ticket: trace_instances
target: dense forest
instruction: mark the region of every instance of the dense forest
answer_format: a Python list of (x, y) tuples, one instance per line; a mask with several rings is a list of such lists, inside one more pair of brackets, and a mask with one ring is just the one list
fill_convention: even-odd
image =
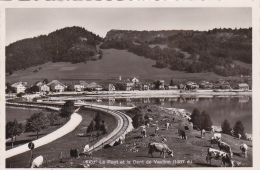
[(80, 27), (67, 27), (53, 32), (47, 35), (41, 35), (37, 37), (21, 40), (18, 41), (11, 44), (6, 47), (6, 72), (10, 74), (14, 71), (28, 68), (34, 66), (40, 65), (50, 61), (55, 62), (63, 62), (61, 61), (76, 63), (81, 62), (85, 62), (92, 59), (95, 59), (95, 56), (99, 53), (96, 48), (96, 45), (99, 44), (102, 39), (101, 37)]
[[(197, 31), (171, 32), (172, 35), (168, 36), (161, 33), (156, 37), (154, 34), (154, 39), (142, 41), (143, 31), (136, 35), (134, 40), (126, 38), (130, 31), (120, 32), (120, 36), (114, 33), (114, 39), (111, 35), (111, 31), (109, 34), (109, 38), (106, 37), (106, 41), (102, 44), (101, 48), (108, 49), (106, 48), (125, 49), (138, 55), (150, 58), (156, 61), (154, 67), (161, 68), (169, 68), (173, 70), (186, 71), (192, 73), (209, 72), (213, 72), (220, 75), (225, 76), (252, 75), (252, 69), (235, 64), (234, 61), (240, 61), (244, 63), (252, 64), (252, 28), (246, 29), (220, 29), (222, 28), (205, 31)], [(160, 48), (159, 46), (151, 47), (148, 44), (166, 44), (169, 48)], [(183, 52), (187, 52), (190, 54), (188, 58), (186, 58)]]

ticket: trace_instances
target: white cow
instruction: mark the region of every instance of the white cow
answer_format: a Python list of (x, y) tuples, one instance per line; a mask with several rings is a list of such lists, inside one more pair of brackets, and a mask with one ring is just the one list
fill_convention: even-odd
[(160, 152), (160, 157), (163, 152), (163, 155), (164, 159), (165, 157), (165, 153), (169, 153), (167, 154), (170, 155), (172, 157), (173, 157), (173, 153), (166, 144), (162, 143), (161, 143), (151, 142), (153, 143), (149, 143), (148, 148), (149, 146), (149, 150), (148, 154), (151, 154), (152, 158), (153, 157), (152, 153), (155, 152)]
[(243, 157), (247, 157), (247, 154), (248, 146), (244, 143), (240, 145), (240, 150), (241, 148), (242, 154), (245, 156)]
[(170, 125), (171, 126), (173, 125), (169, 123), (168, 123), (165, 124), (167, 131)]
[(222, 162), (221, 161), (221, 166), (226, 164), (227, 163), (231, 166), (233, 167), (233, 162), (231, 161), (231, 157), (229, 156), (230, 155), (222, 151), (216, 149), (210, 148), (209, 147), (208, 152), (206, 158), (207, 164), (209, 161), (211, 165), (211, 160), (212, 158), (218, 160), (221, 158)]
[(238, 134), (238, 138), (241, 139), (242, 135), (240, 134)]
[(84, 146), (86, 147), (83, 148), (83, 151), (84, 153), (89, 151), (89, 145), (88, 144)]
[(142, 137), (145, 138), (146, 136), (146, 130), (144, 129), (142, 129), (141, 132)]
[(213, 134), (215, 139), (221, 139), (221, 133), (215, 133)]
[(42, 166), (43, 162), (44, 159), (42, 155), (41, 155), (37, 157), (33, 160), (33, 161), (31, 165), (31, 168), (38, 168)]

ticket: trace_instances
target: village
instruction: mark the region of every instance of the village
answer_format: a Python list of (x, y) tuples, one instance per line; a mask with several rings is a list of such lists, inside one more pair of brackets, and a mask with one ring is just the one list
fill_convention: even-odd
[(139, 91), (162, 90), (180, 90), (180, 92), (185, 91), (207, 90), (211, 90), (215, 92), (247, 92), (252, 90), (249, 84), (243, 82), (243, 77), (241, 76), (242, 81), (238, 81), (230, 83), (222, 79), (220, 79), (213, 83), (213, 82), (206, 81), (204, 80), (197, 83), (192, 81), (182, 82), (175, 83), (171, 78), (170, 83), (167, 84), (165, 80), (158, 80), (151, 83), (143, 83), (135, 76), (129, 79), (123, 80), (119, 75), (119, 80), (115, 84), (110, 83), (106, 86), (103, 86), (95, 82), (80, 81), (66, 84), (58, 80), (53, 80), (49, 82), (46, 78), (42, 81), (38, 81), (34, 84), (29, 84), (25, 82), (20, 81), (12, 84), (6, 83), (5, 89), (7, 94), (14, 93), (21, 97), (24, 94), (30, 94), (35, 93), (48, 94), (53, 92), (57, 93), (70, 92), (81, 92), (104, 91)]

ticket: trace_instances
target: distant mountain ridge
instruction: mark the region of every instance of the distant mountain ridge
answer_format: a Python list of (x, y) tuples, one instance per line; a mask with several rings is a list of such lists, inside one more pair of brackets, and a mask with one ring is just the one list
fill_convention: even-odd
[(98, 53), (96, 46), (101, 42), (102, 38), (99, 36), (81, 27), (77, 27), (69, 27), (57, 30), (47, 35), (41, 35), (37, 37), (20, 40), (11, 44), (6, 47), (6, 72), (10, 74), (14, 71), (28, 68), (34, 66), (40, 65), (50, 61), (57, 62), (61, 62), (63, 61), (75, 63), (81, 62), (85, 62), (94, 58)]

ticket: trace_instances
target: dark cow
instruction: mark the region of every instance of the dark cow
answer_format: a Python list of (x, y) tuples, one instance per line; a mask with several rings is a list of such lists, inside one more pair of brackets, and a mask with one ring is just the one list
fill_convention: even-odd
[(148, 154), (151, 154), (152, 158), (153, 157), (152, 153), (155, 152), (160, 152), (160, 158), (161, 156), (162, 152), (163, 154), (164, 159), (165, 157), (165, 153), (169, 153), (167, 154), (170, 155), (172, 157), (173, 157), (173, 153), (166, 144), (162, 143), (161, 143), (151, 142), (153, 143), (149, 143), (148, 148), (149, 146), (149, 150)]
[(78, 158), (79, 156), (79, 150), (77, 149), (70, 149), (70, 154), (71, 158)]
[(185, 131), (186, 130), (189, 130), (189, 127), (188, 126), (184, 126)]
[(184, 130), (180, 130), (179, 128), (178, 133), (179, 134), (180, 134), (182, 138), (183, 139), (187, 140), (187, 138), (186, 134)]

